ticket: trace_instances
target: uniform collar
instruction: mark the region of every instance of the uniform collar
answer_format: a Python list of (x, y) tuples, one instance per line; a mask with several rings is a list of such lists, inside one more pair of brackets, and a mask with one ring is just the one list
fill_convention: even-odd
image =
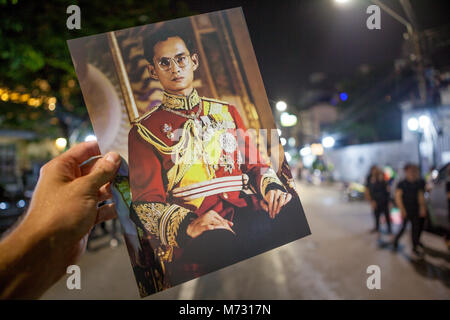
[(165, 91), (163, 93), (163, 98), (162, 103), (165, 107), (173, 109), (191, 110), (192, 109), (200, 102), (200, 98), (196, 90), (197, 89), (193, 89), (191, 93), (187, 96), (170, 94)]

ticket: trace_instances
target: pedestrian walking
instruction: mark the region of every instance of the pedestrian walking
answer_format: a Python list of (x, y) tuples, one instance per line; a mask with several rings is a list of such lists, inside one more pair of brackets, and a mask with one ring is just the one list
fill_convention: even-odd
[(421, 179), (418, 166), (413, 164), (407, 164), (404, 168), (405, 178), (398, 183), (395, 194), (395, 200), (397, 205), (400, 210), (403, 220), (402, 227), (394, 239), (393, 245), (395, 250), (397, 250), (399, 241), (410, 221), (411, 223), (411, 236), (413, 248), (413, 252), (418, 256), (422, 256), (423, 252), (419, 248), (423, 247), (420, 241), (420, 236), (423, 229), (426, 213), (425, 198), (424, 200), (425, 181)]
[(389, 210), (389, 203), (390, 187), (388, 183), (384, 178), (384, 174), (382, 170), (376, 166), (372, 166), (369, 174), (366, 181), (366, 197), (371, 205), (373, 212), (375, 223), (375, 228), (370, 232), (379, 232), (380, 228), (380, 217), (382, 213), (385, 218), (388, 234), (392, 233), (390, 217)]

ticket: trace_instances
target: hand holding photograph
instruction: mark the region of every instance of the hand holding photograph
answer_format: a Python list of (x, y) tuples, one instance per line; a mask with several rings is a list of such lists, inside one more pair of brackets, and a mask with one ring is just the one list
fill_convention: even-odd
[(121, 154), (123, 161), (113, 187), (114, 199), (141, 296), (146, 296), (275, 248), (310, 234), (309, 229), (291, 173), (283, 151), (241, 9), (237, 8), (168, 21), (71, 40), (69, 46), (87, 108), (102, 152), (115, 151)]

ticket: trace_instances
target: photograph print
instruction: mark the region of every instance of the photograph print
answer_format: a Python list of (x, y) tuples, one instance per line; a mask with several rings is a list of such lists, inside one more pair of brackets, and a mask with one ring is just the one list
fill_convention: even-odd
[(72, 58), (95, 134), (102, 152), (115, 151), (122, 156), (122, 164), (113, 185), (114, 200), (140, 294), (143, 297), (177, 285), (309, 235), (310, 231), (280, 139), (265, 90), (242, 10), (236, 8), (115, 31), (68, 41)]

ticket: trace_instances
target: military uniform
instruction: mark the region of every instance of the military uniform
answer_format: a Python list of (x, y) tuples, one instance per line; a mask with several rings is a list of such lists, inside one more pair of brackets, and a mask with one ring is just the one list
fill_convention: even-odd
[(260, 197), (270, 189), (278, 188), (285, 191), (283, 185), (268, 162), (263, 161), (256, 146), (245, 132), (245, 125), (236, 108), (228, 103), (199, 96), (195, 88), (188, 97), (164, 93), (162, 104), (135, 120), (129, 134), (129, 152), (130, 184), (132, 196), (132, 219), (144, 229), (157, 248), (157, 254), (163, 264), (170, 262), (177, 258), (177, 253), (190, 239), (186, 232), (187, 227), (192, 221), (210, 210), (216, 211), (223, 217), (232, 221), (236, 208), (246, 207), (249, 203), (242, 196), (242, 192), (252, 193), (253, 202), (257, 204), (257, 193)]

